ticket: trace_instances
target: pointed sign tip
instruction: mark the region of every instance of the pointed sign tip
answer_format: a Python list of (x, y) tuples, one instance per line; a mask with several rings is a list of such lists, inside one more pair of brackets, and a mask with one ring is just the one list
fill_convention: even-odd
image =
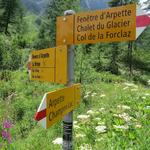
[(36, 112), (33, 118), (35, 119), (33, 120), (39, 121), (37, 120), (38, 116), (37, 118), (38, 114), (37, 112)]
[(37, 121), (39, 121), (46, 117), (46, 109), (43, 110), (39, 112), (36, 112), (35, 116), (34, 114), (34, 119)]
[(141, 16), (137, 16), (136, 21), (136, 25), (137, 23), (136, 27), (145, 27), (149, 25), (150, 25), (150, 17), (147, 15), (143, 15)]

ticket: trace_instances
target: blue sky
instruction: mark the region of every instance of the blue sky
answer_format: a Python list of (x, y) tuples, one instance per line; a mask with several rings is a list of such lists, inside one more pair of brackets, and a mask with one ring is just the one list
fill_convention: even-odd
[(107, 5), (108, 1), (111, 1), (109, 0), (81, 0), (81, 7), (85, 9), (86, 10), (90, 10), (103, 9), (108, 7), (108, 3)]

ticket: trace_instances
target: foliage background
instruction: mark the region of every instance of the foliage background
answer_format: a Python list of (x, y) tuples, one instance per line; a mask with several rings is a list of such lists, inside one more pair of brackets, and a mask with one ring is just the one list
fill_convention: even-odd
[[(148, 150), (150, 146), (149, 130), (150, 118), (150, 59), (150, 27), (148, 27), (138, 39), (132, 43), (132, 52), (128, 47), (131, 42), (107, 43), (101, 43), (75, 46), (75, 83), (80, 82), (82, 85), (82, 98), (80, 106), (74, 112), (74, 118), (77, 122), (76, 127), (74, 124), (74, 145), (75, 149), (91, 149), (95, 150), (104, 149), (131, 149)], [(53, 84), (29, 81), (27, 70), (27, 63), (29, 55), (32, 50), (45, 48), (55, 46), (55, 36), (56, 30), (55, 25), (56, 17), (62, 15), (65, 10), (73, 8), (76, 12), (83, 11), (80, 7), (80, 1), (76, 0), (69, 0), (65, 1), (59, 0), (54, 1), (50, 0), (45, 1), (41, 0), (36, 1), (32, 0), (25, 1), (13, 0), (6, 1), (0, 0), (0, 133), (3, 131), (3, 120), (9, 119), (14, 126), (8, 131), (11, 135), (12, 141), (11, 145), (7, 142), (7, 138), (3, 138), (0, 134), (0, 149), (30, 150), (37, 149), (61, 149), (61, 146), (53, 144), (54, 139), (62, 136), (62, 123), (61, 121), (47, 130), (43, 129), (32, 119), (39, 105), (43, 95), (46, 92), (62, 88), (64, 85), (57, 85)], [(122, 118), (114, 116), (124, 113), (133, 119), (127, 122)], [(96, 133), (96, 126), (106, 126), (106, 132), (102, 133)], [(111, 0), (110, 6), (122, 5), (119, 0)], [(86, 122), (77, 118), (81, 114), (89, 115)], [(131, 110), (120, 110), (118, 105), (127, 105)], [(128, 126), (128, 130), (116, 129), (115, 126)], [(137, 1), (122, 1), (126, 3), (134, 3)], [(96, 112), (90, 115), (88, 113), (89, 110)], [(93, 119), (100, 118), (100, 122)]]

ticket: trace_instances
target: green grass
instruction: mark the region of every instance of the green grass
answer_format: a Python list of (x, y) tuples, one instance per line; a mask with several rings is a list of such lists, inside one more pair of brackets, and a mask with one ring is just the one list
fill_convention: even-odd
[[(87, 110), (93, 110), (96, 114), (91, 115), (87, 122), (82, 123), (82, 121), (78, 121), (78, 125), (82, 128), (74, 132), (81, 133), (86, 135), (82, 142), (80, 138), (75, 140), (76, 144), (76, 148), (85, 143), (91, 145), (92, 149), (97, 150), (102, 149), (114, 149), (112, 150), (121, 149), (139, 149), (139, 150), (143, 149), (148, 150), (150, 145), (149, 130), (148, 124), (150, 123), (149, 117), (150, 111), (145, 108), (150, 105), (150, 93), (149, 89), (144, 88), (140, 85), (135, 88), (134, 86), (127, 86), (123, 83), (99, 83), (101, 84), (87, 85), (90, 92), (92, 86), (92, 90), (96, 92), (96, 95), (91, 98), (90, 94), (86, 101), (90, 101), (81, 114), (87, 114)], [(107, 128), (106, 133), (97, 133), (95, 129), (98, 124), (93, 118), (100, 117), (102, 121)], [(122, 114), (125, 113), (131, 117), (131, 121), (124, 121), (124, 119), (115, 116), (115, 114)], [(128, 130), (119, 129), (115, 129), (113, 125), (123, 125), (128, 126)], [(122, 110), (117, 107), (119, 105), (126, 105), (130, 107), (130, 110)], [(99, 111), (99, 108), (104, 108), (104, 111), (102, 112)], [(103, 98), (99, 98), (101, 94), (105, 95)], [(141, 125), (141, 128), (137, 128), (136, 125)], [(77, 120), (76, 118), (75, 116), (75, 120)]]
[[(150, 146), (150, 132), (149, 128), (150, 120), (150, 108), (146, 106), (150, 106), (150, 89), (140, 84), (136, 85), (130, 82), (130, 83), (121, 77), (114, 76), (107, 73), (103, 73), (96, 76), (100, 76), (92, 83), (82, 85), (82, 98), (80, 106), (74, 111), (74, 121), (77, 121), (74, 127), (74, 149), (79, 150), (83, 147), (87, 147), (88, 150), (92, 149), (93, 150), (148, 150)], [(10, 149), (21, 150), (60, 150), (62, 145), (54, 145), (52, 141), (58, 137), (62, 137), (62, 123), (61, 121), (46, 130), (41, 127), (34, 121), (33, 117), (38, 107), (45, 92), (51, 91), (55, 89), (60, 89), (62, 86), (45, 83), (28, 81), (28, 76), (25, 71), (18, 71), (10, 73), (8, 76), (7, 81), (4, 79), (0, 81), (0, 120), (8, 118), (13, 122), (13, 127), (10, 131), (13, 140), (11, 144), (9, 145)], [(95, 130), (97, 126), (106, 126), (106, 129), (104, 133), (99, 133)], [(80, 114), (85, 115), (89, 115), (86, 120), (77, 119)], [(116, 126), (127, 127), (126, 129), (117, 129)], [(124, 104), (128, 109), (119, 108)], [(89, 114), (86, 113), (91, 110), (95, 113)], [(0, 138), (0, 143), (4, 143), (4, 139)], [(7, 143), (2, 149), (8, 149)], [(2, 121), (0, 123), (0, 130), (2, 130)], [(95, 118), (101, 118), (99, 120)]]

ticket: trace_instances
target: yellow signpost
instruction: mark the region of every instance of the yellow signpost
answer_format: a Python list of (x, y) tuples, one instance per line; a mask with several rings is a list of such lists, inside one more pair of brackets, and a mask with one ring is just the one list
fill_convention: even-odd
[(52, 92), (46, 93), (43, 99), (35, 116), (35, 119), (41, 123), (41, 124), (44, 128), (48, 128), (54, 124), (55, 123), (62, 119), (65, 115), (76, 108), (79, 104), (81, 96), (81, 89), (80, 84), (74, 84), (73, 86), (67, 87), (63, 89)]
[[(115, 7), (107, 9), (75, 14), (75, 12), (71, 10), (65, 11), (65, 16), (61, 17), (57, 17), (57, 25), (56, 42), (58, 47), (54, 48), (50, 48), (42, 50), (37, 51), (33, 51), (31, 57), (31, 62), (28, 66), (31, 80), (44, 81), (66, 84), (66, 82), (68, 87), (63, 89), (48, 93), (45, 94), (39, 107), (35, 115), (35, 119), (46, 129), (53, 125), (64, 117), (63, 124), (63, 149), (72, 150), (72, 131), (73, 125), (72, 115), (73, 115), (71, 111), (75, 109), (79, 104), (81, 96), (81, 89), (80, 84), (76, 84), (72, 85), (74, 77), (73, 71), (74, 53), (74, 44), (84, 44), (102, 42), (130, 41), (136, 39), (150, 23), (149, 17), (144, 15), (138, 10), (136, 15), (136, 4), (124, 5), (126, 6)], [(140, 14), (141, 15), (136, 18), (135, 16)], [(68, 45), (66, 46), (59, 46), (60, 45)], [(67, 46), (70, 47), (67, 51)]]
[(67, 46), (60, 46), (55, 48), (51, 48), (35, 51), (33, 51), (31, 55), (31, 68), (30, 79), (32, 80), (41, 81), (54, 82), (64, 84), (68, 83), (67, 82)]
[[(90, 12), (80, 13), (70, 16), (65, 17), (58, 17), (57, 20), (57, 45), (72, 44), (84, 44), (102, 42), (124, 41), (136, 40), (136, 6), (135, 4), (131, 4), (125, 6), (115, 7), (108, 9), (94, 11)], [(65, 28), (67, 30), (62, 30)]]

